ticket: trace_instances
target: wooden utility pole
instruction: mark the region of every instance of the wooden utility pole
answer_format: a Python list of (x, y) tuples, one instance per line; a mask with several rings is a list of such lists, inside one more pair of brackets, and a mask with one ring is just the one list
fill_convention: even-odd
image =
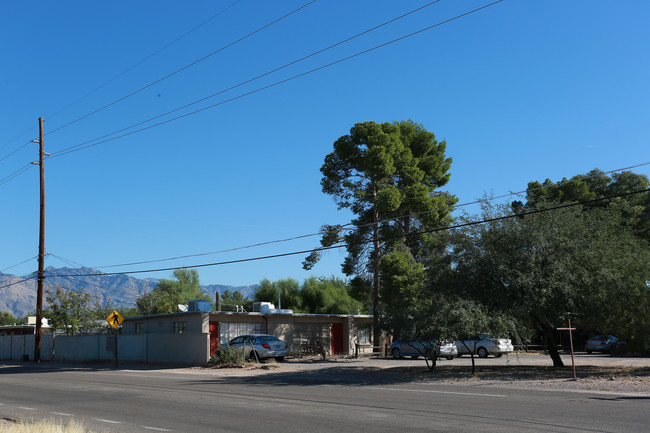
[(44, 159), (43, 118), (39, 117), (39, 162), (37, 163), (40, 167), (40, 216), (39, 239), (38, 269), (37, 282), (37, 297), (36, 320), (35, 348), (34, 357), (34, 362), (40, 362), (42, 323), (43, 316), (42, 312), (43, 306), (43, 291), (44, 269), (45, 241), (44, 231), (45, 219), (45, 206), (44, 183)]
[(576, 381), (577, 379), (575, 366), (574, 353), (572, 334), (572, 330), (573, 331), (577, 330), (571, 326), (571, 322), (569, 318), (568, 321), (568, 327), (566, 328), (557, 328), (557, 330), (564, 331), (568, 331), (569, 333), (570, 345), (572, 364), (573, 374), (573, 380)]

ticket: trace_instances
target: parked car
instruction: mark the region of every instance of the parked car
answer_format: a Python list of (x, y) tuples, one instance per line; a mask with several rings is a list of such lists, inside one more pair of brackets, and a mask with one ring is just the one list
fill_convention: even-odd
[(434, 340), (426, 340), (424, 341), (412, 341), (406, 342), (400, 341), (396, 341), (392, 343), (389, 349), (390, 354), (395, 358), (401, 358), (405, 356), (409, 356), (415, 358), (422, 356), (430, 351), (434, 350), (438, 351), (438, 357), (443, 357), (450, 360), (457, 356), (458, 352), (456, 346), (453, 341), (445, 341), (438, 343)]
[(242, 345), (244, 348), (245, 358), (253, 360), (259, 359), (274, 358), (281, 362), (289, 353), (289, 345), (285, 342), (272, 335), (264, 334), (250, 334), (239, 336), (233, 339), (228, 343), (231, 348), (242, 350)]
[(617, 345), (619, 344), (619, 340), (617, 337), (610, 335), (606, 336), (598, 335), (586, 341), (585, 346), (585, 351), (589, 354), (595, 351), (608, 353)]
[(490, 354), (499, 357), (506, 353), (511, 353), (514, 349), (511, 339), (494, 337), (486, 334), (481, 334), (475, 339), (469, 339), (455, 342), (458, 352), (458, 356), (461, 356), (465, 354), (470, 354), (473, 352), (481, 358), (485, 358)]

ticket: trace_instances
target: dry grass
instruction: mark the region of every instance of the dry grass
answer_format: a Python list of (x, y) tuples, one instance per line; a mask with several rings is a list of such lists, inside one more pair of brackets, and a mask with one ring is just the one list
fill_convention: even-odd
[(93, 433), (92, 431), (87, 429), (82, 425), (73, 421), (66, 424), (58, 423), (54, 421), (40, 421), (31, 423), (27, 422), (16, 422), (4, 419), (5, 420), (0, 420), (0, 433)]
[[(414, 380), (440, 381), (447, 381), (451, 380), (458, 381), (468, 380), (477, 381), (487, 380), (492, 381), (526, 381), (564, 379), (572, 376), (572, 367), (568, 366), (557, 368), (550, 366), (535, 366), (523, 365), (501, 366), (487, 366), (477, 365), (476, 373), (472, 375), (470, 366), (460, 366), (438, 365), (432, 372), (420, 367), (397, 367), (384, 370), (384, 374), (406, 376)], [(581, 366), (576, 369), (578, 379), (602, 379), (622, 381), (630, 380), (650, 382), (650, 367), (631, 367), (613, 366), (609, 367), (590, 365), (592, 366)]]

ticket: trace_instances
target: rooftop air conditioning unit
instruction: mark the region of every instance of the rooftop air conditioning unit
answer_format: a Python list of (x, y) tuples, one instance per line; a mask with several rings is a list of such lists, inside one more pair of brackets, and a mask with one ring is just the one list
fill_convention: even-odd
[(212, 310), (210, 302), (202, 300), (190, 300), (188, 303), (188, 312), (209, 312)]

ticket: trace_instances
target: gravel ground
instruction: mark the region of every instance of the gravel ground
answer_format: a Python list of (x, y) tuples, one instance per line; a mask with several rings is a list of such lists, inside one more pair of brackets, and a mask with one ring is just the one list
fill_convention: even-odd
[(302, 373), (320, 377), (352, 375), (381, 380), (432, 382), (451, 384), (473, 384), (482, 386), (559, 391), (576, 391), (610, 393), (639, 396), (650, 396), (650, 358), (636, 357), (614, 357), (607, 355), (597, 355), (577, 354), (575, 358), (577, 380), (573, 380), (573, 374), (570, 355), (561, 355), (566, 367), (554, 368), (548, 355), (521, 353), (506, 355), (499, 358), (476, 359), (476, 373), (471, 375), (471, 359), (466, 356), (452, 360), (440, 359), (434, 371), (428, 371), (424, 360), (372, 358), (355, 359), (343, 358), (330, 358), (325, 361), (315, 358), (288, 359), (280, 364), (272, 361), (232, 368), (195, 367), (191, 368), (165, 369), (164, 371), (186, 374), (202, 374), (226, 377), (251, 377), (263, 375), (288, 375)]
[[(519, 388), (554, 391), (579, 391), (650, 397), (650, 358), (638, 357), (614, 357), (605, 355), (578, 353), (575, 358), (577, 380), (573, 380), (570, 354), (561, 356), (566, 367), (554, 368), (548, 355), (525, 353), (515, 353), (497, 358), (491, 357), (484, 359), (475, 358), (476, 373), (471, 375), (471, 359), (465, 356), (451, 360), (441, 359), (433, 371), (429, 371), (423, 359), (361, 358), (331, 357), (326, 360), (318, 358), (288, 358), (283, 362), (267, 361), (260, 364), (249, 363), (244, 366), (222, 368), (210, 367), (163, 367), (120, 364), (120, 370), (186, 374), (195, 374), (256, 380), (270, 374), (269, 379), (286, 381), (297, 380), (323, 381), (368, 384), (389, 382), (400, 383), (414, 382), (458, 384), (507, 388)], [(11, 362), (0, 364), (0, 369), (21, 365), (42, 368), (112, 369), (112, 364), (79, 364), (75, 365), (45, 362), (41, 364)]]

